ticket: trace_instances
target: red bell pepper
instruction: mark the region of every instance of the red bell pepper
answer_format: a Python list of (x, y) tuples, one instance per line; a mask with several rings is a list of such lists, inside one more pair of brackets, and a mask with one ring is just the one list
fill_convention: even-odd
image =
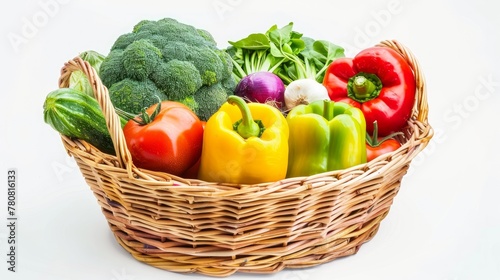
[(338, 58), (330, 64), (326, 71), (323, 83), (326, 88), (331, 99), (338, 102), (345, 102), (361, 109), (365, 116), (368, 133), (372, 134), (374, 121), (379, 122), (378, 130), (379, 136), (385, 136), (401, 130), (406, 124), (411, 115), (415, 100), (416, 83), (414, 74), (411, 68), (404, 58), (396, 51), (387, 47), (378, 46), (365, 49), (360, 52), (353, 58)]

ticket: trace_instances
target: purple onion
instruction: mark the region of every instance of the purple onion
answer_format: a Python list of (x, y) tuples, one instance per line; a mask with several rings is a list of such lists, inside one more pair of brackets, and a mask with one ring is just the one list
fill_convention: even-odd
[(242, 78), (236, 87), (235, 91), (235, 95), (239, 96), (251, 102), (266, 103), (274, 106), (280, 110), (284, 105), (284, 96), (285, 86), (282, 80), (274, 73), (265, 71), (252, 73)]

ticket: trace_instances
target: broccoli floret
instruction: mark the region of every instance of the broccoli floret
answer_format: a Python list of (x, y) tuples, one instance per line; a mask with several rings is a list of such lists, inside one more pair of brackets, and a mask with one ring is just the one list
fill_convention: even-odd
[(133, 33), (127, 33), (119, 36), (115, 41), (111, 48), (112, 51), (123, 50), (130, 44), (134, 41), (136, 40), (136, 35)]
[(200, 52), (193, 54), (197, 57), (191, 57), (195, 66), (199, 69), (202, 79), (204, 85), (211, 85), (215, 84), (224, 78), (224, 71), (225, 69), (224, 64), (221, 60), (220, 56), (216, 52), (216, 50), (209, 49), (205, 48), (206, 49), (198, 49)]
[(227, 78), (220, 82), (220, 83), (224, 89), (225, 89), (228, 94), (233, 94), (237, 85), (237, 83), (233, 77), (229, 78)]
[(125, 77), (122, 55), (123, 55), (123, 50), (117, 49), (110, 52), (108, 56), (106, 56), (100, 67), (99, 75), (104, 85), (109, 86), (120, 81), (124, 79)]
[(182, 61), (188, 61), (192, 63), (190, 58), (189, 57), (191, 52), (192, 52), (199, 47), (194, 46), (190, 46), (187, 44), (183, 42), (179, 41), (174, 41), (176, 42), (168, 42), (170, 43), (164, 45), (162, 49), (162, 56), (163, 54), (165, 60), (168, 61), (175, 59)]
[(232, 73), (233, 71), (233, 66), (231, 56), (225, 51), (219, 51), (218, 54), (223, 64), (223, 68), (222, 70), (223, 75), (221, 76), (225, 77), (226, 84), (232, 88), (233, 90), (236, 86), (236, 81)]
[(213, 42), (214, 46), (215, 47), (216, 47), (216, 43), (214, 37), (213, 38), (212, 34), (205, 30), (201, 29), (197, 29), (197, 31), (200, 35), (200, 36), (204, 37), (207, 41), (212, 42)]
[(160, 25), (156, 24), (155, 21), (149, 20), (142, 20), (136, 24), (133, 28), (132, 33), (140, 33), (142, 28), (144, 28), (144, 30), (149, 32), (154, 33), (154, 31), (158, 31), (155, 33), (161, 33), (159, 30)]
[[(114, 106), (122, 109), (142, 107), (144, 104), (137, 105), (140, 98), (146, 99), (145, 104), (157, 102), (156, 96), (160, 96), (164, 100), (172, 100), (182, 102), (191, 108), (202, 119), (208, 119), (209, 115), (214, 113), (226, 100), (227, 94), (232, 93), (236, 85), (233, 75), (231, 58), (223, 49), (218, 49), (215, 40), (208, 31), (191, 26), (170, 18), (165, 18), (157, 21), (149, 20), (140, 21), (133, 27), (132, 32), (124, 34), (118, 37), (101, 67), (100, 75), (103, 82), (112, 92), (124, 92), (141, 97), (128, 97), (121, 95), (112, 99)], [(144, 86), (139, 90), (140, 83)], [(135, 90), (122, 90), (127, 88)]]
[(222, 52), (211, 48), (192, 46), (182, 42), (169, 43), (163, 48), (162, 53), (165, 57), (166, 60), (176, 59), (179, 60), (188, 61), (195, 66), (199, 73), (202, 80), (202, 85), (211, 85), (216, 83), (225, 77), (227, 77), (225, 70), (225, 63), (221, 60), (226, 58), (220, 56), (218, 52)]
[(158, 89), (154, 83), (148, 80), (144, 81), (138, 81), (127, 78), (114, 84), (108, 89), (110, 98), (113, 104), (122, 104), (119, 108), (129, 113), (136, 114), (140, 113), (143, 108), (147, 108), (154, 104), (158, 103), (159, 100), (166, 100), (166, 96)]
[(194, 96), (189, 96), (181, 100), (179, 100), (177, 101), (185, 105), (190, 108), (193, 112), (197, 113), (199, 109), (199, 105), (198, 103), (195, 99)]
[(198, 103), (198, 107), (195, 112), (199, 116), (201, 120), (208, 120), (220, 107), (223, 103), (227, 101), (227, 97), (233, 92), (230, 92), (224, 87), (222, 83), (218, 83), (210, 86), (204, 86), (200, 88), (194, 96), (195, 101)]
[(156, 85), (170, 100), (179, 101), (187, 97), (193, 96), (196, 91), (202, 86), (202, 80), (199, 72), (193, 64), (187, 61), (183, 61), (174, 59), (167, 62), (159, 63), (157, 69), (151, 73), (151, 79)]
[(146, 80), (157, 66), (162, 60), (162, 55), (160, 50), (156, 47), (149, 41), (145, 39), (141, 39), (133, 42), (127, 46), (123, 52), (122, 59), (126, 78), (127, 77), (140, 81)]

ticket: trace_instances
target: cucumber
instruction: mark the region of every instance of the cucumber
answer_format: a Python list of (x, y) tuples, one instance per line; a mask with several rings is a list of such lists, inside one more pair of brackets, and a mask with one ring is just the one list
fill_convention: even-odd
[[(87, 142), (103, 152), (110, 154), (115, 154), (113, 145), (106, 123), (104, 116), (96, 99), (75, 89), (69, 88), (60, 88), (49, 93), (46, 98), (43, 107), (44, 121), (57, 131), (66, 136), (83, 140)], [(122, 126), (126, 123), (126, 119), (120, 118)]]

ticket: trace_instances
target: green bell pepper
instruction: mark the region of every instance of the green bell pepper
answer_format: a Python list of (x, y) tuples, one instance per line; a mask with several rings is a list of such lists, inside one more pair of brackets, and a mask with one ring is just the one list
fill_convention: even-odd
[(329, 171), (348, 168), (366, 162), (366, 121), (361, 110), (346, 103), (327, 100), (319, 100), (306, 105), (302, 104), (295, 107), (289, 112), (286, 118), (289, 126), (289, 159), (287, 173), (287, 177), (307, 176)]

